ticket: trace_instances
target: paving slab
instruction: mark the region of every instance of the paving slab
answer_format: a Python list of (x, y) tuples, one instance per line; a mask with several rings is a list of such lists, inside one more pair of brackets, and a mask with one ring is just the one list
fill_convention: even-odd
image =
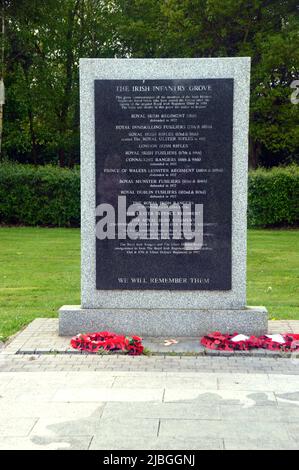
[(199, 404), (206, 403), (213, 403), (219, 405), (230, 405), (241, 404), (244, 406), (276, 406), (276, 398), (274, 393), (266, 391), (261, 392), (232, 390), (205, 390), (187, 389), (183, 387), (176, 389), (165, 389), (164, 400), (166, 402), (194, 402)]
[(137, 403), (108, 402), (103, 411), (103, 418), (118, 418), (125, 419), (129, 416), (133, 416), (137, 418), (178, 419), (200, 419), (219, 420), (221, 419), (220, 408), (218, 405), (207, 403), (203, 404), (193, 403), (169, 403), (165, 402)]
[[(70, 343), (71, 337), (63, 337), (58, 335), (58, 318), (37, 318), (32, 322), (22, 331), (13, 338), (2, 351), (6, 354), (81, 354), (81, 351), (76, 351), (70, 347)], [(237, 356), (252, 355), (258, 355), (271, 357), (282, 356), (286, 356), (286, 353), (282, 354), (272, 351), (260, 350), (227, 352), (210, 350), (203, 347), (200, 343), (200, 338), (193, 337), (188, 338), (184, 337), (170, 338), (161, 337), (157, 338), (143, 338), (143, 343), (146, 348), (154, 354), (203, 355), (222, 355), (226, 356), (233, 355)], [(270, 333), (299, 333), (299, 321), (293, 320), (283, 320), (281, 321), (269, 321), (268, 328)], [(175, 339), (178, 343), (165, 346), (165, 340)]]
[(31, 431), (31, 436), (49, 436), (53, 438), (57, 438), (61, 436), (93, 436), (96, 432), (99, 426), (100, 420), (98, 416), (88, 415), (84, 417), (72, 417), (71, 419), (67, 419), (63, 414), (59, 417), (54, 417), (42, 418), (38, 419)]
[(236, 425), (222, 421), (196, 420), (175, 420), (161, 419), (159, 434), (161, 437), (174, 436), (184, 438), (188, 441), (188, 436), (196, 436), (202, 439), (229, 439), (238, 440), (240, 437), (240, 432), (242, 436), (242, 441), (253, 436), (257, 439), (261, 439), (265, 442), (271, 443), (272, 439), (275, 440), (279, 435), (279, 440), (286, 442), (290, 441), (290, 436), (287, 427), (284, 423), (280, 423), (279, 430), (271, 423), (259, 421), (258, 422), (246, 421), (236, 423)]
[(0, 424), (0, 437), (11, 437), (15, 436), (16, 437), (28, 436), (30, 432), (33, 428), (37, 421), (37, 419), (29, 418), (20, 418), (17, 420), (6, 420), (4, 423), (3, 420)]
[[(143, 371), (104, 370), (100, 372), (83, 370), (82, 375), (76, 371), (47, 372), (43, 367), (40, 371), (0, 373), (1, 383), (6, 384), (6, 396), (0, 399), (0, 414), (4, 423), (11, 423), (0, 428), (0, 449), (123, 449), (127, 450), (142, 449), (183, 449), (267, 448), (281, 449), (298, 448), (299, 404), (299, 391), (297, 375), (226, 372), (222, 371), (218, 373), (205, 372)], [(279, 385), (283, 382), (293, 384), (289, 392), (280, 391)], [(245, 390), (235, 390), (233, 384), (241, 383)], [(21, 393), (22, 400), (15, 400), (16, 390)], [(47, 386), (55, 394), (45, 395)], [(221, 358), (222, 365), (233, 359)], [(252, 390), (255, 380), (259, 391)], [(183, 362), (188, 363), (193, 358), (184, 358)], [(133, 381), (132, 386), (126, 387), (126, 382)], [(218, 387), (225, 382), (225, 389)], [(67, 359), (71, 364), (75, 359)], [(190, 385), (186, 389), (186, 379)], [(41, 389), (37, 394), (38, 383)], [(190, 380), (194, 382), (191, 387)]]
[(162, 401), (163, 393), (163, 389), (155, 389), (147, 388), (143, 390), (131, 388), (127, 389), (97, 388), (83, 387), (85, 388), (80, 387), (74, 388), (66, 387), (59, 390), (53, 395), (53, 401), (62, 402), (103, 402), (118, 401), (129, 402), (133, 401), (137, 402)]
[(143, 438), (130, 436), (117, 438), (118, 440), (106, 438), (101, 435), (97, 435), (93, 439), (90, 446), (90, 450), (126, 450), (130, 449), (137, 450), (194, 450), (223, 450), (223, 440), (219, 439), (203, 439), (191, 436), (187, 439), (174, 436), (169, 436), (166, 438), (162, 437), (154, 438), (147, 438), (145, 441)]
[(0, 415), (2, 420), (16, 419), (23, 418), (46, 419), (54, 419), (63, 417), (65, 420), (82, 419), (87, 417), (91, 417), (96, 419), (100, 419), (106, 403), (80, 402), (71, 403), (43, 402), (39, 401), (31, 402), (22, 403), (7, 399), (3, 400), (0, 400)]
[(8, 437), (2, 437), (0, 440), (0, 450), (88, 450), (93, 437), (94, 436), (61, 436), (57, 439), (53, 439), (48, 436), (40, 436), (32, 436), (28, 438)]
[(183, 381), (181, 377), (152, 377), (149, 381), (148, 377), (133, 377), (128, 381), (127, 377), (117, 377), (113, 385), (113, 388), (120, 388), (124, 389), (131, 388), (140, 388), (145, 389), (149, 387), (152, 388), (170, 388), (168, 389), (178, 388), (183, 386), (187, 388), (217, 389), (217, 376), (211, 376), (197, 377), (184, 377)]
[(299, 449), (299, 420), (298, 422), (294, 422), (287, 425), (287, 427), (289, 434), (296, 443)]
[(269, 406), (248, 406), (250, 407), (239, 405), (219, 405), (221, 419), (225, 421), (229, 421), (237, 426), (246, 422), (247, 421), (251, 421), (256, 422), (261, 421), (275, 424), (280, 423), (294, 423), (299, 424), (299, 407), (296, 407), (288, 405), (283, 408), (278, 406), (277, 407)]
[(270, 440), (264, 438), (256, 439), (252, 439), (252, 437), (245, 439), (238, 439), (224, 438), (224, 446), (225, 450), (298, 450), (298, 445), (293, 440), (289, 439), (284, 440), (277, 437)]
[[(260, 391), (258, 390), (265, 391), (272, 391), (274, 387), (272, 386), (270, 381), (268, 375), (253, 374), (247, 375), (249, 374), (235, 374), (233, 381), (230, 377), (223, 375), (218, 377), (218, 386), (219, 390), (247, 390)], [(299, 384), (299, 377), (298, 379), (297, 387)]]

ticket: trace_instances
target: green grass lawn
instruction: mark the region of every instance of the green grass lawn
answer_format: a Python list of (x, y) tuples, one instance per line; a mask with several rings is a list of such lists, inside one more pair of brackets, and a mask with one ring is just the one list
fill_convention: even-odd
[[(0, 228), (0, 340), (8, 337), (37, 317), (55, 317), (59, 307), (65, 304), (80, 304), (80, 233), (78, 229), (54, 229), (17, 227), (19, 228)], [(270, 313), (270, 318), (280, 319), (285, 318), (299, 319), (299, 231), (265, 230), (250, 230), (248, 236), (248, 305), (265, 305)]]

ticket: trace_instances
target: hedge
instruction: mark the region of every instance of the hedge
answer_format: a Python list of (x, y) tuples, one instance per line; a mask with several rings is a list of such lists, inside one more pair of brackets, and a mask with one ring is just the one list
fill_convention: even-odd
[(270, 170), (260, 169), (253, 171), (249, 173), (248, 200), (248, 227), (255, 227), (280, 226), (294, 226), (298, 225), (299, 219), (299, 166), (293, 165), (287, 167), (275, 167)]
[(33, 226), (39, 225), (43, 226), (74, 227), (79, 226), (80, 222), (80, 173), (79, 169), (65, 169), (55, 166), (38, 166), (4, 163), (0, 165), (0, 223), (9, 224), (19, 224)]
[[(79, 168), (73, 169), (64, 169), (54, 166), (36, 166), (7, 163), (1, 163), (0, 168), (0, 224), (17, 224), (34, 226), (38, 225), (45, 226), (76, 227), (80, 226), (80, 173)], [(293, 165), (285, 168), (279, 167), (270, 170), (260, 169), (249, 173), (249, 192), (248, 223), (250, 227), (285, 226), (294, 226), (298, 224), (299, 218), (299, 167)]]

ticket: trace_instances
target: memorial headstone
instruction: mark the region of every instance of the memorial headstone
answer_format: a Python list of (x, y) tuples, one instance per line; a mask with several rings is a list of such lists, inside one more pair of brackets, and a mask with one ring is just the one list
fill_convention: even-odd
[(267, 330), (267, 312), (265, 307), (246, 307), (246, 248), (248, 136), (250, 58), (216, 58), (212, 59), (82, 59), (80, 63), (81, 113), (81, 275), (82, 291), (81, 306), (65, 306), (60, 309), (60, 335), (66, 335), (110, 329), (122, 333), (152, 336), (197, 336), (213, 331), (264, 334)]

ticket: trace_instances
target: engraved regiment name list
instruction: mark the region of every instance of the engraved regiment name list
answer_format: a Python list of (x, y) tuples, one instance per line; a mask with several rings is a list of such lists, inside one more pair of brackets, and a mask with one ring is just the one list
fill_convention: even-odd
[[(95, 80), (96, 223), (97, 227), (96, 250), (96, 289), (120, 289), (231, 290), (232, 180), (233, 79), (204, 79), (160, 80)], [(197, 244), (196, 206), (201, 208), (200, 229), (202, 233), (202, 242)], [(151, 215), (152, 208), (159, 209), (155, 229)], [(163, 214), (167, 216), (166, 225), (162, 225)], [(191, 211), (184, 213), (186, 206)]]

